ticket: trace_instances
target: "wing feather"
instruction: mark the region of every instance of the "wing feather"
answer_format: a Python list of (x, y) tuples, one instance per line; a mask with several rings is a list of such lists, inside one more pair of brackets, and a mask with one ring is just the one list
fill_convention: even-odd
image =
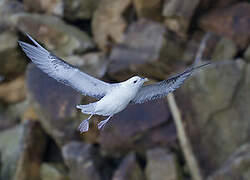
[(31, 37), (27, 35), (33, 42), (36, 46), (20, 41), (18, 42), (22, 49), (25, 53), (32, 61), (39, 68), (53, 78), (60, 82), (73, 88), (84, 95), (92, 96), (93, 97), (100, 98), (106, 95), (111, 88), (110, 84), (97, 79), (89, 75), (84, 73), (78, 69), (70, 65), (61, 59), (51, 53), (44, 48), (40, 45)]

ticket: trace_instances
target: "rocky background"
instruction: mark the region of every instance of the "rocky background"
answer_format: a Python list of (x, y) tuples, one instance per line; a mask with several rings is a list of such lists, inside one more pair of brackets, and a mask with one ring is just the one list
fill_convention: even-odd
[[(81, 180), (191, 180), (245, 180), (250, 179), (250, 23), (250, 1), (244, 0), (0, 0), (0, 179), (5, 180)], [(202, 59), (213, 61), (214, 65), (197, 73), (175, 92), (176, 103), (181, 113), (181, 123), (177, 125), (166, 98), (139, 105), (130, 106), (122, 112), (116, 115), (102, 131), (97, 130), (96, 125), (103, 117), (94, 116), (89, 132), (81, 134), (77, 131), (77, 126), (86, 116), (75, 109), (75, 104), (92, 102), (94, 99), (82, 96), (70, 88), (58, 83), (36, 68), (18, 47), (17, 40), (29, 42), (24, 32), (28, 33), (48, 49), (85, 72), (108, 82), (124, 81), (134, 75), (150, 77), (151, 83), (165, 79), (171, 75), (182, 70), (193, 62), (201, 40), (207, 32), (211, 33)], [(181, 132), (179, 126), (183, 127)]]

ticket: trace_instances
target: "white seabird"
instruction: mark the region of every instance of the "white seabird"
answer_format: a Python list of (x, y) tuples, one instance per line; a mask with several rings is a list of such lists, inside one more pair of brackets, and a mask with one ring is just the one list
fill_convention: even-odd
[(90, 118), (95, 114), (109, 117), (98, 124), (98, 129), (102, 129), (105, 125), (113, 115), (120, 112), (126, 108), (129, 103), (144, 103), (144, 102), (163, 97), (177, 89), (192, 73), (195, 70), (210, 64), (209, 62), (198, 66), (197, 65), (205, 45), (205, 37), (201, 44), (200, 49), (194, 63), (183, 72), (160, 82), (148, 85), (142, 85), (149, 79), (136, 76), (131, 78), (123, 82), (110, 84), (97, 79), (89, 75), (70, 65), (48, 51), (39, 44), (31, 37), (27, 33), (27, 35), (36, 46), (20, 41), (17, 41), (25, 53), (32, 61), (36, 66), (53, 78), (60, 82), (73, 88), (83, 94), (97, 98), (99, 101), (85, 105), (77, 105), (76, 107), (82, 111), (80, 112), (91, 115), (87, 119), (82, 121), (78, 128), (81, 133), (88, 131)]

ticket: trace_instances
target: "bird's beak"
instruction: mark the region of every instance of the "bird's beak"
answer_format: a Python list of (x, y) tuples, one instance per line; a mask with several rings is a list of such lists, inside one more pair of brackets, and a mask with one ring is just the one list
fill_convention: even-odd
[(146, 82), (150, 80), (147, 78), (143, 78), (144, 82)]

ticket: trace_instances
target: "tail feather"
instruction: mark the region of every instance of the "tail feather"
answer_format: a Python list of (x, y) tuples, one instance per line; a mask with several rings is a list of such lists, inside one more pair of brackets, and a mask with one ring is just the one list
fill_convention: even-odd
[(81, 112), (85, 114), (93, 114), (94, 112), (96, 103), (89, 103), (91, 104), (83, 105), (77, 105), (76, 108), (81, 109)]

